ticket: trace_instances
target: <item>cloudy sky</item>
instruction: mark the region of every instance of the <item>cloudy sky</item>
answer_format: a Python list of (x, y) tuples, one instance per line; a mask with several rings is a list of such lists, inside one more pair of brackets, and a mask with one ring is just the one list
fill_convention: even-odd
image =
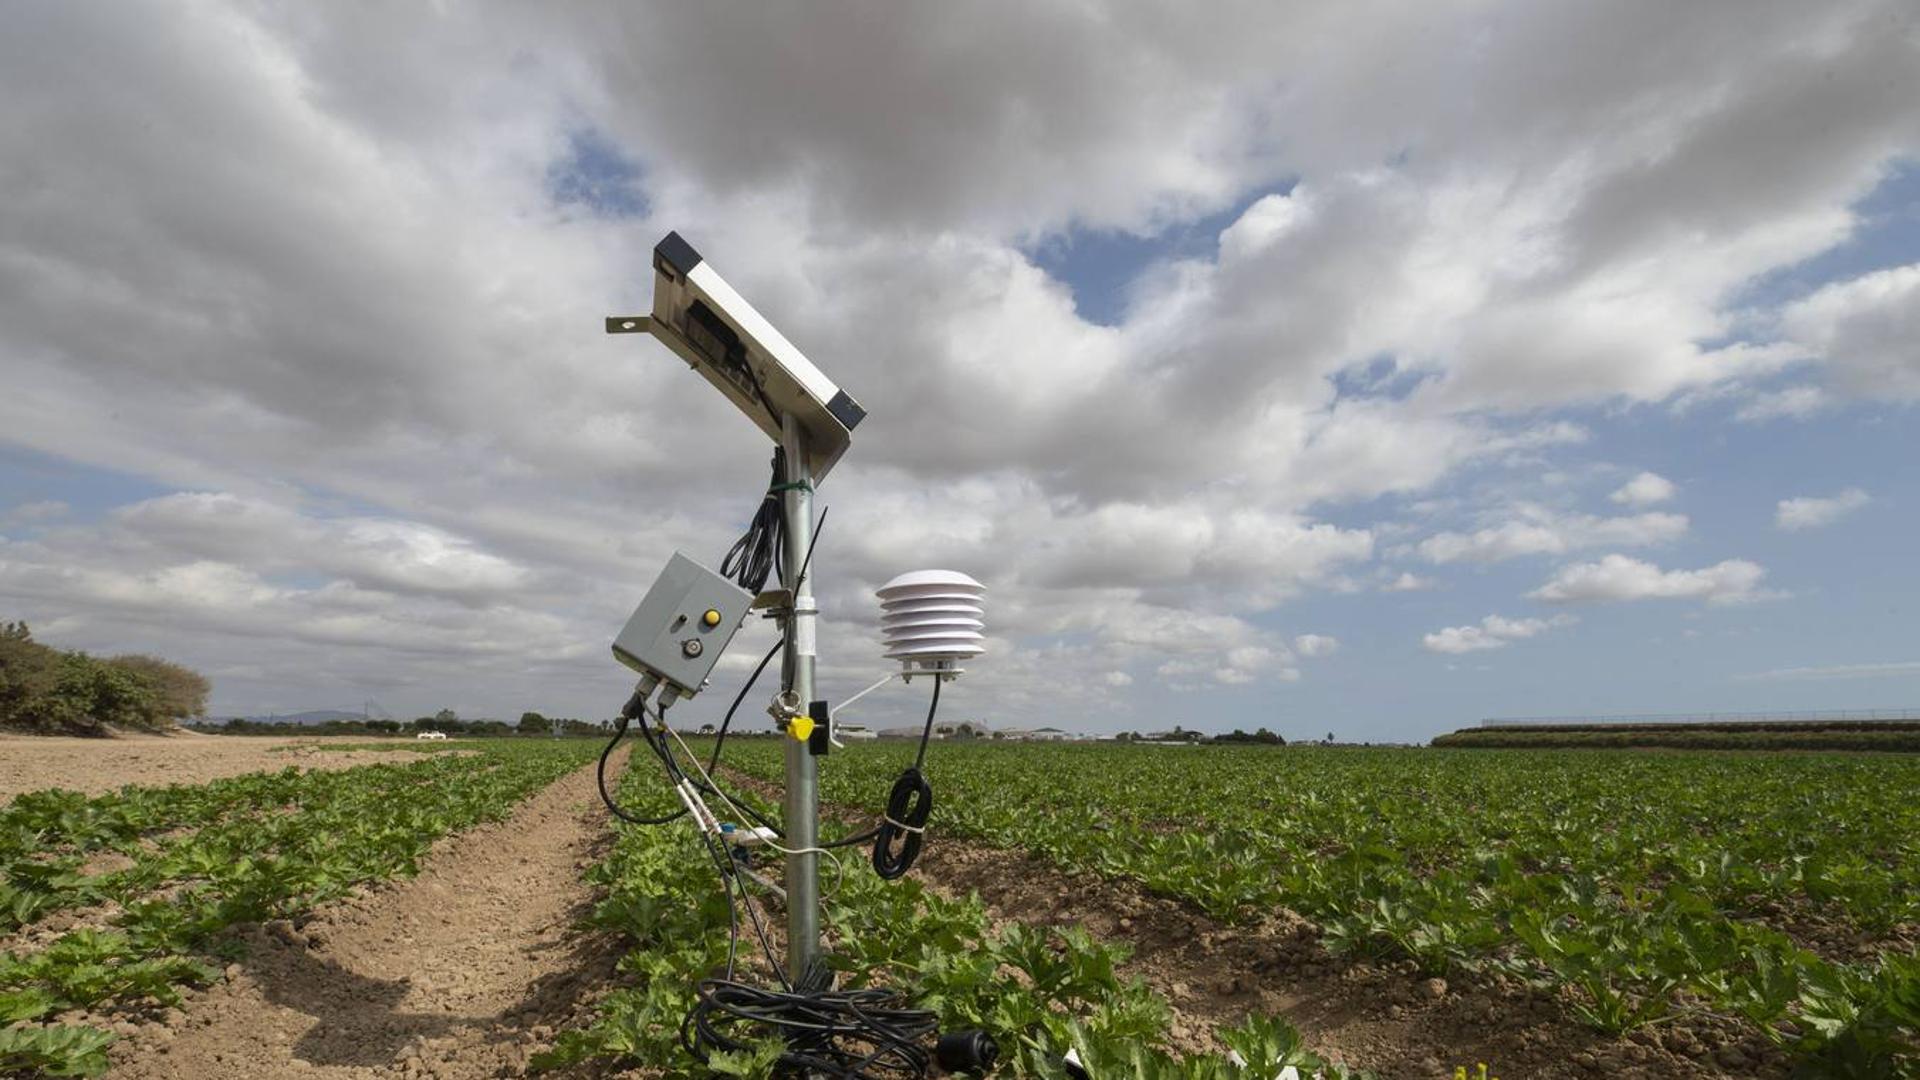
[[(483, 5), (83, 4), (11, 3), (0, 44), (0, 611), (55, 645), (169, 655), (212, 676), (216, 714), (377, 704), (394, 713), (609, 715), (629, 684), (606, 644), (674, 548), (717, 563), (765, 484), (766, 440), (656, 342), (603, 335), (602, 316), (650, 306), (652, 244), (676, 228), (871, 413), (820, 497), (832, 509), (819, 549), (825, 688), (842, 695), (880, 673), (872, 588), (902, 569), (950, 566), (988, 582), (993, 649), (949, 699), (956, 715), (1104, 730), (1184, 725), (1410, 740), (1493, 715), (1920, 705), (1920, 8), (1886, 2), (1225, 4), (1210, 12), (1135, 4)], [(919, 689), (866, 698), (856, 718), (892, 725), (918, 709)], [(722, 663), (728, 686), (773, 638), (755, 625)]]

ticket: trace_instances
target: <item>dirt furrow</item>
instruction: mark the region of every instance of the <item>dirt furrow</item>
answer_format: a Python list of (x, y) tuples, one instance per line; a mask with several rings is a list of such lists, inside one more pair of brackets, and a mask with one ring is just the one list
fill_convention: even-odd
[[(1136, 883), (1065, 871), (1037, 857), (941, 834), (936, 813), (914, 877), (946, 895), (978, 894), (993, 919), (1037, 926), (1081, 926), (1099, 939), (1126, 942), (1134, 949), (1122, 972), (1142, 977), (1173, 1006), (1172, 1044), (1189, 1050), (1218, 1049), (1211, 1030), (1254, 1013), (1283, 1016), (1300, 1029), (1315, 1050), (1389, 1078), (1450, 1079), (1454, 1066), (1491, 1062), (1496, 1075), (1554, 1078), (1614, 1077), (1671, 1080), (1785, 1076), (1787, 1063), (1761, 1037), (1714, 1018), (1638, 1031), (1626, 1039), (1606, 1038), (1569, 1019), (1565, 1004), (1510, 981), (1468, 976), (1449, 981), (1420, 976), (1412, 964), (1371, 963), (1330, 955), (1313, 924), (1286, 910), (1272, 911), (1252, 925), (1226, 926), (1174, 898), (1154, 895)], [(777, 801), (778, 788), (729, 768), (735, 781)], [(851, 825), (869, 820), (868, 813), (837, 806), (823, 811)]]
[(247, 932), (248, 957), (226, 969), (226, 978), (156, 1023), (122, 1026), (111, 1075), (136, 1080), (179, 1078), (427, 1076), (461, 1078), (519, 1075), (528, 1057), (574, 1016), (588, 993), (610, 979), (619, 951), (607, 937), (576, 929), (596, 898), (580, 876), (611, 840), (590, 767), (571, 774), (525, 801), (509, 820), (447, 838), (434, 847), (417, 878), (380, 884), (357, 897), (324, 907), (299, 923), (273, 923)]
[(1451, 980), (1421, 977), (1412, 963), (1373, 963), (1330, 955), (1312, 924), (1285, 910), (1271, 912), (1253, 925), (1226, 926), (1172, 898), (1154, 895), (1132, 882), (1109, 880), (1090, 873), (1068, 873), (1030, 855), (937, 835), (930, 830), (926, 853), (913, 873), (945, 891), (978, 893), (994, 916), (1038, 925), (1081, 926), (1100, 939), (1129, 942), (1135, 952), (1122, 970), (1145, 978), (1175, 1006), (1175, 1044), (1205, 1046), (1211, 1027), (1236, 1021), (1252, 1012), (1283, 1016), (1300, 1029), (1313, 1049), (1386, 1077), (1445, 1080), (1457, 1065), (1493, 1062), (1495, 1075), (1540, 1078), (1660, 1078), (1784, 1077), (1786, 1062), (1757, 1035), (1710, 1016), (1614, 1040), (1571, 1020), (1565, 1004), (1505, 978), (1468, 975)]

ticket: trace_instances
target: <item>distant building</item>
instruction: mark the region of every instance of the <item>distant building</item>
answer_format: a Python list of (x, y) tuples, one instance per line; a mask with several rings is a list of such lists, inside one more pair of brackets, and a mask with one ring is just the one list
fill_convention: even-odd
[(1044, 727), (1037, 729), (1028, 730), (1022, 729), (1007, 729), (994, 733), (992, 737), (999, 740), (1012, 741), (1037, 742), (1067, 741), (1082, 738), (1080, 736), (1055, 727)]
[(835, 724), (832, 729), (835, 737), (842, 740), (874, 740), (878, 738), (878, 733), (862, 725), (851, 725)]
[[(992, 730), (980, 721), (939, 721), (934, 724), (930, 738), (939, 740), (952, 739), (991, 738)], [(910, 726), (881, 729), (878, 734), (881, 738), (905, 738), (918, 739), (924, 729), (924, 724)]]
[(1177, 727), (1171, 731), (1148, 733), (1138, 741), (1167, 744), (1195, 744), (1205, 741), (1206, 737), (1203, 732), (1187, 730)]

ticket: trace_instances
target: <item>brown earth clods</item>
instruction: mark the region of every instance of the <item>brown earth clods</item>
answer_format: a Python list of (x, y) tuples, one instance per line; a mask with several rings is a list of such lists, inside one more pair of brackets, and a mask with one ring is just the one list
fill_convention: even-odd
[[(587, 768), (534, 795), (505, 823), (476, 829), (436, 844), (415, 880), (386, 883), (294, 922), (248, 929), (248, 958), (227, 968), (224, 980), (157, 1017), (67, 1016), (119, 1031), (111, 1076), (143, 1080), (174, 1078), (433, 1076), (453, 1078), (513, 1076), (561, 1030), (590, 1022), (590, 999), (614, 982), (619, 943), (576, 928), (595, 900), (579, 873), (598, 860), (611, 838)], [(1782, 1078), (1787, 1064), (1755, 1034), (1709, 1017), (1609, 1039), (1570, 1018), (1565, 1003), (1496, 977), (1425, 978), (1409, 964), (1374, 964), (1330, 955), (1312, 923), (1280, 910), (1249, 926), (1224, 926), (1174, 898), (1152, 895), (1135, 883), (1064, 871), (1032, 856), (941, 835), (935, 830), (913, 875), (945, 895), (978, 893), (995, 921), (1083, 927), (1100, 939), (1127, 943), (1133, 952), (1121, 971), (1147, 980), (1173, 1007), (1172, 1044), (1187, 1050), (1218, 1050), (1212, 1031), (1254, 1012), (1286, 1017), (1321, 1053), (1388, 1078), (1451, 1078), (1453, 1066), (1484, 1061), (1507, 1078)], [(287, 755), (265, 750), (266, 768), (283, 767)], [(743, 787), (771, 789), (736, 773)], [(349, 760), (358, 754), (326, 753), (314, 757)]]
[[(1786, 1059), (1759, 1034), (1713, 1016), (1640, 1030), (1618, 1040), (1595, 1032), (1570, 1017), (1567, 1004), (1505, 978), (1465, 975), (1451, 980), (1423, 977), (1412, 963), (1368, 963), (1329, 954), (1315, 925), (1289, 911), (1276, 910), (1250, 926), (1226, 926), (1174, 898), (1152, 894), (1136, 883), (1063, 870), (1034, 856), (939, 834), (936, 826), (912, 875), (944, 895), (978, 894), (995, 923), (1018, 921), (1034, 926), (1080, 926), (1100, 940), (1125, 943), (1133, 950), (1120, 972), (1142, 978), (1168, 1001), (1174, 1015), (1170, 1043), (1186, 1051), (1222, 1051), (1212, 1032), (1254, 1013), (1282, 1016), (1299, 1029), (1312, 1049), (1349, 1066), (1367, 1069), (1384, 1079), (1451, 1080), (1455, 1066), (1489, 1063), (1492, 1075), (1515, 1079), (1605, 1078), (1612, 1080), (1693, 1080), (1786, 1077)], [(741, 785), (772, 796), (772, 786), (729, 769)], [(838, 808), (832, 813), (851, 824), (865, 819)]]
[(122, 1034), (109, 1076), (131, 1080), (169, 1080), (272, 1077), (356, 1078), (386, 1076), (461, 1078), (521, 1075), (530, 1054), (551, 1044), (555, 1031), (586, 1022), (587, 999), (611, 979), (620, 950), (609, 937), (578, 928), (595, 899), (581, 872), (599, 860), (611, 838), (589, 766), (531, 797), (504, 823), (479, 827), (437, 843), (415, 879), (383, 883), (295, 922), (277, 922), (243, 931), (248, 956), (227, 968), (224, 979), (161, 1016), (107, 1022)]
[(994, 918), (1038, 925), (1081, 926), (1101, 940), (1125, 942), (1134, 950), (1121, 972), (1140, 976), (1170, 1001), (1174, 1012), (1173, 1044), (1187, 1050), (1217, 1050), (1211, 1031), (1254, 1013), (1282, 1016), (1299, 1028), (1311, 1049), (1384, 1078), (1451, 1079), (1455, 1066), (1488, 1062), (1494, 1075), (1512, 1078), (1770, 1078), (1787, 1076), (1788, 1066), (1761, 1036), (1710, 1020), (1640, 1031), (1622, 1040), (1591, 1032), (1569, 1016), (1565, 1004), (1515, 983), (1465, 976), (1451, 981), (1420, 976), (1413, 964), (1373, 964), (1336, 957), (1323, 948), (1316, 927), (1288, 911), (1276, 911), (1252, 926), (1225, 926), (1173, 898), (1152, 895), (1133, 883), (1068, 873), (1027, 855), (931, 834), (916, 875), (944, 893), (978, 893)]
[(296, 766), (306, 769), (342, 769), (380, 762), (409, 762), (421, 760), (417, 754), (403, 748), (407, 742), (393, 739), (394, 751), (322, 751), (316, 739), (208, 735), (184, 731), (173, 734), (124, 734), (103, 738), (0, 734), (0, 805), (26, 792), (58, 787), (96, 796), (129, 785), (200, 784), (230, 776)]

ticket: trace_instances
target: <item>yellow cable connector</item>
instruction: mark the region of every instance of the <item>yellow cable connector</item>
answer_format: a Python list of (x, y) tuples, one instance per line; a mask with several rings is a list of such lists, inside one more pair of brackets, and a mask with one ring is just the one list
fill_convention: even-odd
[(797, 715), (789, 719), (787, 731), (795, 740), (804, 742), (808, 740), (816, 725), (815, 719), (805, 715)]

